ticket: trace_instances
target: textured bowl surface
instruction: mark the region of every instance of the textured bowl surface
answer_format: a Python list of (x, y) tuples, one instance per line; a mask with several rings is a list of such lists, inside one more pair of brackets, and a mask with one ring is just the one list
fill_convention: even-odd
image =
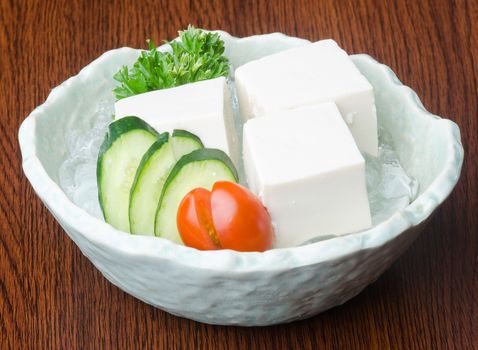
[[(94, 110), (97, 102), (110, 96), (113, 85), (112, 75), (124, 64), (131, 64), (136, 58), (139, 51), (131, 48), (122, 48), (107, 52), (87, 66), (82, 71), (53, 90), (44, 104), (35, 109), (23, 123), (19, 132), (24, 171), (35, 191), (71, 238), (107, 279), (125, 291), (146, 302), (174, 314), (208, 323), (231, 325), (266, 325), (285, 322), (308, 317), (347, 301), (376, 279), (414, 240), (426, 220), (450, 193), (459, 178), (463, 157), (459, 128), (451, 121), (429, 114), (423, 107), (415, 93), (407, 87), (403, 86), (390, 69), (366, 55), (352, 55), (353, 61), (374, 86), (379, 123), (391, 133), (402, 165), (410, 175), (418, 180), (420, 188), (417, 198), (406, 208), (370, 230), (298, 247), (272, 250), (264, 253), (240, 253), (228, 250), (204, 252), (177, 245), (161, 238), (133, 236), (119, 231), (75, 205), (59, 187), (59, 167), (66, 157), (63, 145), (66, 131), (72, 128), (90, 129)], [(226, 43), (226, 53), (235, 67), (256, 58), (291, 47), (303, 45), (308, 41), (276, 33), (239, 39), (220, 32)]]

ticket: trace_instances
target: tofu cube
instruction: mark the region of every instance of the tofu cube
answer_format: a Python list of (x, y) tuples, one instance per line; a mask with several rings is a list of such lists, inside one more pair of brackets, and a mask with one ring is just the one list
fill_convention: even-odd
[(337, 107), (333, 102), (323, 104), (282, 111), (273, 112), (261, 118), (250, 119), (244, 126), (243, 139), (243, 154), (245, 170), (250, 190), (259, 196), (270, 214), (275, 228), (276, 238), (275, 244), (276, 248), (295, 246), (322, 235), (340, 235), (366, 229), (372, 225), (366, 187), (365, 170), (365, 162), (355, 143), (353, 138)]
[(234, 160), (239, 156), (236, 154), (237, 138), (234, 128), (234, 122), (230, 96), (225, 77), (221, 77), (213, 79), (197, 82), (167, 89), (153, 91), (118, 100), (115, 104), (115, 119), (133, 115), (143, 119), (159, 132), (171, 132), (175, 129), (181, 129), (189, 131), (198, 136), (206, 147), (220, 149), (227, 153)]
[(280, 52), (245, 64), (237, 68), (235, 72), (235, 79), (241, 113), (244, 120), (265, 115), (271, 112), (326, 102), (335, 102), (350, 130), (360, 150), (374, 156), (378, 154), (378, 141), (376, 111), (374, 101), (373, 87), (355, 66), (345, 51), (340, 48), (334, 40), (323, 40)]

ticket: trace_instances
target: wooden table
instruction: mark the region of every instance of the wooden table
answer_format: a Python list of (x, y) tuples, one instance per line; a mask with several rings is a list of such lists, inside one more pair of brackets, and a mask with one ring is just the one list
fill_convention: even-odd
[[(1, 123), (0, 182), (0, 349), (180, 348), (185, 349), (350, 349), (354, 348), (453, 349), (478, 349), (478, 237), (477, 233), (478, 181), (477, 167), (478, 155), (478, 4), (477, 0), (367, 1), (363, 0), (297, 1), (168, 1), (52, 1), (0, 0), (0, 112)], [(239, 37), (276, 31), (313, 40), (333, 37), (350, 53), (368, 53), (391, 67), (402, 81), (417, 92), (427, 109), (436, 114), (448, 117), (460, 125), (466, 156), (461, 179), (454, 192), (433, 218), (425, 231), (408, 251), (376, 282), (355, 298), (344, 305), (307, 320), (284, 325), (261, 328), (244, 328), (211, 326), (175, 317), (138, 301), (106, 281), (70, 240), (36, 196), (22, 173), (17, 134), (20, 123), (36, 106), (44, 101), (50, 90), (107, 50), (121, 46), (144, 47), (146, 38), (170, 39), (189, 23), (212, 29), (220, 28)]]

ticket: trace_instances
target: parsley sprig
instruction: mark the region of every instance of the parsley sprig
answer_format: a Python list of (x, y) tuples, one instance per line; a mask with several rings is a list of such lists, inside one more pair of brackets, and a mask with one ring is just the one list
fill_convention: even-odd
[(117, 99), (139, 94), (150, 91), (168, 88), (202, 80), (212, 79), (221, 76), (227, 76), (229, 72), (229, 61), (224, 55), (224, 43), (217, 33), (208, 32), (189, 26), (187, 30), (178, 32), (181, 39), (167, 43), (171, 46), (171, 52), (159, 52), (151, 40), (147, 40), (149, 51), (143, 51), (132, 67), (123, 66), (113, 77), (119, 84), (113, 91)]

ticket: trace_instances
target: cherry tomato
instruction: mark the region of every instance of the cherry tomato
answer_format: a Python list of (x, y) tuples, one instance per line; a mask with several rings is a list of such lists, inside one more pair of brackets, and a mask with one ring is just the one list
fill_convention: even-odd
[(271, 248), (274, 235), (270, 217), (266, 209), (257, 197), (245, 188), (233, 182), (221, 181), (215, 183), (211, 192), (202, 188), (197, 188), (188, 193), (183, 199), (179, 207), (177, 215), (177, 226), (184, 244), (201, 250), (230, 249), (240, 251), (264, 251)]

